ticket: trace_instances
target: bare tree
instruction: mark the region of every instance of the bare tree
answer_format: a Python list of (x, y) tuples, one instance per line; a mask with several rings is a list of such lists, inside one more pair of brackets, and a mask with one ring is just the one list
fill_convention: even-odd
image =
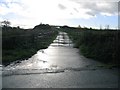
[(5, 20), (0, 23), (6, 26), (10, 26), (11, 22), (7, 20)]
[(79, 26), (78, 24), (78, 28), (81, 28), (80, 24)]
[(107, 25), (107, 29), (109, 29), (109, 27), (111, 26)]
[(105, 29), (109, 29), (109, 27), (111, 26), (107, 25), (106, 24)]
[(102, 30), (102, 25), (100, 25), (100, 30)]

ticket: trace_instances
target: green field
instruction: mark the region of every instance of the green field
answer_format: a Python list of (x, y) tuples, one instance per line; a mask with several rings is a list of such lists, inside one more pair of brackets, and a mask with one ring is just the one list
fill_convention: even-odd
[(97, 60), (104, 63), (111, 64), (115, 64), (120, 65), (119, 61), (120, 59), (120, 31), (118, 30), (99, 30), (84, 28), (79, 28), (65, 27), (61, 27), (61, 30), (67, 32), (70, 37), (74, 43), (74, 47), (77, 48), (79, 48), (81, 54), (82, 53), (85, 57), (89, 58), (93, 58), (91, 59)]
[(2, 29), (2, 63), (5, 65), (9, 64), (11, 62), (18, 60), (23, 60), (28, 58), (35, 54), (38, 50), (47, 48), (49, 45), (56, 37), (58, 33), (56, 29), (55, 28), (48, 25), (41, 24), (36, 26), (32, 29), (22, 29), (14, 27), (5, 27), (5, 25)]
[(118, 30), (100, 30), (84, 28), (76, 28), (64, 26), (62, 26), (58, 29), (55, 27), (43, 24), (41, 24), (36, 26), (32, 29), (23, 29), (12, 27), (3, 27), (2, 30), (2, 61), (5, 66), (11, 62), (18, 60), (23, 60), (28, 58), (35, 54), (38, 50), (47, 48), (52, 42), (56, 37), (58, 33), (58, 30), (61, 31), (67, 32), (69, 36), (72, 40), (74, 44), (74, 47), (79, 49), (80, 53), (82, 53), (85, 57), (100, 61), (101, 62), (109, 64), (115, 64), (120, 65), (119, 61), (120, 59), (120, 31)]

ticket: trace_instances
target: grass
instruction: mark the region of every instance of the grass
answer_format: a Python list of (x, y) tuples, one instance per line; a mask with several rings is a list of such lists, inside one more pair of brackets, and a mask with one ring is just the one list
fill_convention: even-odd
[(30, 58), (31, 56), (35, 54), (38, 50), (47, 48), (52, 42), (56, 37), (58, 33), (56, 29), (51, 27), (48, 25), (42, 25), (44, 24), (35, 26), (35, 28), (31, 29), (23, 29), (12, 27), (3, 27), (2, 30), (2, 47), (3, 45), (2, 50), (2, 63), (3, 65), (7, 65), (14, 61), (18, 60), (22, 60)]
[(74, 46), (75, 48), (79, 48), (80, 51), (85, 57), (95, 59), (93, 60), (97, 60), (104, 63), (109, 64), (109, 63), (114, 64), (120, 65), (119, 61), (120, 59), (120, 31), (116, 30), (99, 30), (83, 28), (73, 28), (69, 27), (67, 28), (61, 28), (61, 30), (67, 32), (70, 37), (74, 43), (75, 44)]

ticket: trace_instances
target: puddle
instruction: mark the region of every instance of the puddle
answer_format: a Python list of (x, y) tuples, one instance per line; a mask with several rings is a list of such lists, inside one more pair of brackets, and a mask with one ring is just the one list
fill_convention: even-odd
[(50, 46), (46, 49), (42, 49), (37, 52), (37, 53), (27, 60), (20, 61), (16, 61), (5, 67), (3, 67), (3, 76), (15, 75), (19, 75), (36, 74), (53, 73), (59, 73), (69, 71), (75, 71), (88, 70), (92, 69), (91, 70), (93, 69), (89, 67), (85, 67), (88, 65), (95, 64), (97, 63), (93, 61), (91, 61), (80, 55), (79, 56), (78, 49), (74, 48), (73, 47), (72, 41), (69, 38), (67, 34), (68, 33), (63, 32), (59, 32), (59, 34)]

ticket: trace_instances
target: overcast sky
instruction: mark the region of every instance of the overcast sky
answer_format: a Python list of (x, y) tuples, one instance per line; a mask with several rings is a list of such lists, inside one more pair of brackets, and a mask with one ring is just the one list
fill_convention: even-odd
[(41, 23), (53, 25), (61, 25), (76, 26), (81, 25), (82, 27), (86, 26), (87, 27), (91, 27), (95, 28), (100, 27), (100, 24), (104, 29), (105, 25), (110, 25), (110, 28), (117, 28), (118, 26), (118, 0), (93, 0), (89, 1), (85, 0), (0, 0), (0, 21), (7, 20), (11, 21), (13, 27), (14, 26), (19, 26), (27, 28), (32, 28), (36, 25), (40, 24)]

